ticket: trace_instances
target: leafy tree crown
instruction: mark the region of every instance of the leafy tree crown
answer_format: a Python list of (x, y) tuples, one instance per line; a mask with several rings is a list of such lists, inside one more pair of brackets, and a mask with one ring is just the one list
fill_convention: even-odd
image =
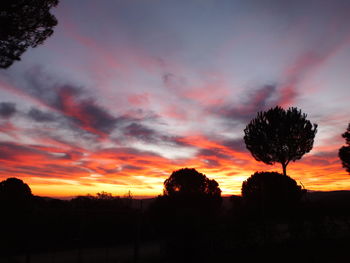
[(56, 18), (50, 13), (50, 9), (58, 4), (58, 0), (1, 0), (0, 5), (0, 68), (8, 68), (16, 60), (20, 60), (20, 56), (26, 51), (28, 47), (35, 47), (40, 44), (53, 33), (53, 29), (57, 24)]
[(284, 168), (287, 166), (290, 161), (295, 161), (301, 159), (301, 157), (312, 149), (315, 135), (317, 131), (317, 124), (313, 124), (305, 118), (308, 116), (300, 110), (294, 107), (292, 107), (287, 110), (277, 106), (265, 112), (258, 112), (257, 117), (252, 120), (246, 127), (244, 131), (245, 134), (244, 139), (246, 146), (256, 160), (270, 165), (276, 162), (281, 163)]
[(220, 197), (221, 191), (217, 182), (213, 179), (209, 179), (203, 174), (198, 172), (192, 168), (184, 168), (173, 172), (169, 178), (165, 180), (164, 185), (164, 195), (168, 196), (181, 195), (195, 195), (202, 194), (215, 197)]
[(295, 180), (288, 176), (275, 172), (257, 172), (242, 183), (242, 196), (247, 209), (251, 213), (258, 215), (264, 212), (264, 216), (277, 218), (293, 214), (298, 206), (306, 190), (302, 189), (302, 187), (297, 184)]
[(291, 199), (298, 200), (302, 193), (302, 189), (295, 180), (288, 176), (284, 176), (277, 172), (256, 172), (243, 182), (242, 187), (242, 197), (247, 200), (260, 200), (263, 196), (266, 198), (270, 197), (276, 200), (281, 198), (286, 199)]
[(4, 209), (19, 212), (23, 212), (29, 208), (32, 201), (33, 196), (31, 190), (29, 186), (21, 180), (17, 178), (9, 178), (0, 182), (0, 207)]
[(32, 195), (30, 187), (25, 183), (21, 180), (13, 177), (14, 178), (8, 178), (5, 180), (0, 182), (0, 197), (4, 199), (26, 199), (31, 197)]

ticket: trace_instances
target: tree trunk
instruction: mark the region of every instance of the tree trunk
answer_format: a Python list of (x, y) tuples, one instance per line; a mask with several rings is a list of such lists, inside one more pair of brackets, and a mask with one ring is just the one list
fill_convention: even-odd
[(287, 164), (288, 163), (282, 163), (283, 173), (284, 176), (287, 176), (286, 170)]

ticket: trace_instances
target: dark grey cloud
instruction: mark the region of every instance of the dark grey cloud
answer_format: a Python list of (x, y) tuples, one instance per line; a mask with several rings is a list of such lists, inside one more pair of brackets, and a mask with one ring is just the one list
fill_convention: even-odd
[(130, 147), (123, 147), (115, 148), (117, 147), (113, 147), (109, 148), (105, 148), (95, 152), (97, 155), (108, 156), (112, 157), (116, 159), (124, 160), (135, 159), (135, 157), (140, 156), (140, 157), (147, 156), (151, 156), (160, 157), (160, 155), (156, 153), (150, 151), (146, 151), (140, 150)]
[[(136, 140), (151, 144), (164, 145), (178, 147), (191, 147), (183, 142), (180, 137), (173, 136), (151, 125), (154, 123), (158, 124), (162, 121), (159, 116), (150, 111), (146, 111), (142, 109), (136, 109), (130, 114), (114, 114), (102, 104), (98, 102), (92, 91), (81, 86), (72, 84), (65, 84), (58, 80), (53, 78), (40, 67), (33, 67), (21, 75), (16, 77), (17, 82), (13, 86), (28, 95), (40, 104), (41, 107), (32, 107), (28, 111), (21, 115), (36, 123), (35, 128), (30, 130), (32, 136), (38, 138), (53, 140), (59, 142), (64, 138), (64, 144), (83, 147), (88, 149), (98, 147), (101, 139), (110, 139), (117, 144), (128, 145), (130, 141)], [(50, 129), (40, 129), (40, 125), (52, 128)]]
[[(16, 87), (26, 94), (30, 96), (35, 100), (52, 110), (46, 112), (32, 107), (28, 114), (28, 117), (38, 122), (60, 122), (63, 124), (62, 118), (66, 119), (65, 123), (67, 128), (83, 131), (101, 136), (110, 134), (115, 127), (118, 119), (106, 109), (97, 103), (93, 95), (86, 89), (77, 85), (67, 84), (63, 84), (55, 80), (39, 67), (33, 67), (18, 78), (22, 80), (17, 83)], [(9, 111), (9, 105), (4, 105), (4, 114)], [(72, 125), (66, 125), (70, 122)], [(55, 114), (51, 113), (55, 110)]]
[(243, 137), (238, 139), (232, 139), (224, 140), (222, 143), (221, 141), (222, 145), (223, 145), (235, 151), (241, 152), (245, 152), (247, 151)]
[(23, 78), (25, 83), (18, 88), (48, 107), (47, 111), (40, 110), (36, 108), (31, 108), (27, 115), (32, 120), (43, 123), (47, 122), (56, 123), (60, 128), (72, 131), (80, 137), (87, 133), (99, 137), (104, 137), (109, 136), (117, 129), (120, 136), (126, 138), (132, 138), (151, 143), (165, 141), (169, 143), (180, 144), (176, 139), (170, 136), (164, 135), (151, 128), (146, 127), (142, 122), (155, 122), (159, 121), (159, 116), (153, 113), (138, 109), (133, 116), (120, 114), (118, 115), (113, 114), (105, 107), (97, 102), (95, 98), (89, 90), (77, 85), (58, 84), (47, 74), (42, 69), (34, 66), (31, 70), (27, 71)]
[(80, 112), (83, 116), (80, 118), (75, 117), (76, 122), (80, 122), (87, 123), (90, 127), (102, 132), (108, 134), (115, 128), (118, 120), (117, 118), (112, 116), (107, 110), (102, 107), (98, 105), (97, 105), (95, 101), (91, 99), (84, 101), (77, 105), (79, 108)]
[(9, 118), (15, 114), (17, 112), (15, 103), (9, 102), (1, 102), (0, 105), (0, 116), (5, 118)]
[(36, 108), (32, 107), (27, 114), (29, 118), (37, 122), (55, 122), (59, 120), (59, 118), (57, 115), (50, 112), (45, 112)]
[(215, 167), (220, 167), (220, 163), (216, 160), (210, 159), (207, 159), (203, 160), (203, 161), (206, 167), (214, 168)]
[(276, 106), (276, 95), (277, 89), (276, 85), (265, 85), (253, 91), (249, 90), (245, 93), (242, 99), (242, 102), (237, 105), (233, 105), (228, 103), (221, 105), (213, 107), (209, 110), (213, 113), (219, 115), (224, 118), (229, 120), (236, 121), (244, 123), (248, 123), (257, 113), (257, 112), (266, 110), (269, 108)]
[(185, 143), (186, 142), (181, 141), (181, 137), (175, 136), (171, 136), (146, 126), (141, 122), (137, 123), (138, 122), (133, 122), (123, 128), (123, 131), (125, 136), (135, 138), (139, 140), (147, 143), (164, 144), (169, 144), (174, 146), (183, 147), (189, 147), (191, 146)]
[(0, 150), (1, 148), (0, 155), (0, 160), (16, 160), (17, 155), (18, 156), (33, 156), (35, 155), (44, 157), (49, 158), (53, 158), (54, 156), (48, 152), (37, 149), (36, 148), (24, 145), (20, 145), (15, 143), (9, 142), (0, 142)]
[(217, 148), (212, 148), (208, 149), (200, 149), (197, 153), (197, 157), (205, 157), (203, 158), (212, 157), (216, 157), (222, 159), (231, 159), (231, 156), (228, 155), (224, 153), (222, 153), (222, 150)]
[(154, 142), (158, 140), (158, 132), (145, 126), (142, 124), (133, 122), (133, 123), (130, 124), (123, 129), (125, 135), (128, 136), (139, 139), (140, 140), (148, 142)]
[(23, 75), (20, 76), (23, 80), (21, 84), (16, 86), (24, 92), (44, 104), (55, 109), (61, 110), (64, 104), (62, 102), (60, 94), (63, 92), (68, 92), (71, 94), (79, 94), (81, 88), (75, 86), (57, 83), (51, 76), (44, 71), (41, 67), (35, 66), (26, 71)]
[[(118, 119), (115, 117), (107, 110), (103, 107), (97, 104), (95, 100), (91, 98), (86, 98), (89, 93), (81, 88), (66, 85), (53, 88), (56, 92), (51, 94), (50, 98), (53, 98), (52, 104), (62, 115), (64, 117), (76, 125), (80, 129), (94, 134), (100, 136), (102, 134), (109, 135), (115, 127)], [(70, 127), (74, 129), (74, 126)]]
[(82, 152), (75, 150), (70, 150), (72, 151), (65, 152), (63, 156), (59, 159), (71, 160), (73, 161), (79, 159), (84, 156), (83, 152)]
[(143, 170), (144, 168), (140, 166), (130, 165), (123, 165), (122, 168), (122, 170), (135, 170), (135, 171), (139, 170)]

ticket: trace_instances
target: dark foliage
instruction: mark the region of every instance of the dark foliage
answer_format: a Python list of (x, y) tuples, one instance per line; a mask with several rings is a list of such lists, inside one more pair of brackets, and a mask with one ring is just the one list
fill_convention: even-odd
[(159, 220), (161, 224), (169, 220), (174, 223), (173, 227), (176, 228), (176, 225), (182, 225), (179, 227), (183, 228), (185, 224), (191, 225), (190, 222), (199, 221), (205, 222), (207, 218), (212, 216), (218, 212), (220, 208), (222, 200), (221, 195), (221, 191), (216, 180), (207, 178), (204, 174), (197, 172), (195, 169), (185, 168), (173, 172), (169, 178), (164, 181), (164, 195), (157, 198), (152, 207), (153, 211), (156, 216), (155, 220)]
[(53, 34), (53, 29), (57, 24), (56, 18), (50, 13), (50, 9), (58, 4), (58, 0), (2, 0), (0, 4), (0, 68), (8, 68), (16, 60), (20, 60), (20, 56), (30, 47), (35, 47), (44, 42), (46, 38)]
[(114, 196), (110, 193), (102, 191), (103, 192), (97, 193), (94, 197), (93, 195), (79, 196), (70, 200), (70, 205), (74, 210), (85, 209), (98, 211), (99, 210), (108, 212), (109, 211), (127, 211), (132, 210), (132, 201), (133, 203), (132, 197), (127, 196), (125, 197)]
[(32, 195), (30, 187), (21, 180), (16, 178), (8, 178), (0, 183), (0, 204), (3, 209), (16, 211), (18, 212), (29, 207), (32, 199)]
[(161, 213), (169, 220), (176, 220), (176, 224), (181, 222), (184, 224), (196, 221), (200, 221), (202, 217), (203, 223), (208, 218), (215, 214), (219, 211), (222, 202), (221, 191), (218, 184), (214, 179), (210, 179), (201, 173), (192, 168), (184, 168), (173, 172), (169, 178), (164, 181), (164, 195), (157, 198), (156, 205)]
[(216, 198), (220, 197), (221, 191), (219, 187), (217, 182), (213, 179), (208, 179), (204, 174), (197, 172), (195, 169), (185, 168), (173, 172), (169, 178), (165, 180), (164, 185), (164, 195), (169, 196), (182, 195), (180, 196), (199, 195), (204, 195)]
[(343, 167), (345, 168), (348, 173), (350, 173), (350, 123), (347, 129), (347, 130), (342, 136), (346, 141), (347, 146), (343, 146), (339, 149), (339, 153), (338, 154), (340, 159), (341, 159)]
[[(130, 200), (127, 198), (121, 198), (106, 192), (96, 193), (96, 196), (89, 195), (85, 196), (79, 196), (72, 199), (69, 203), (72, 216), (77, 224), (75, 230), (75, 238), (80, 242), (93, 244), (94, 243), (106, 244), (116, 242), (116, 236), (118, 236), (118, 240), (122, 239), (125, 242), (132, 240), (130, 235), (136, 229), (136, 219), (137, 213), (131, 206)], [(124, 227), (121, 228), (115, 227), (116, 225)]]
[(0, 207), (1, 211), (0, 224), (6, 226), (2, 230), (0, 241), (0, 262), (2, 262), (1, 256), (12, 254), (25, 254), (29, 251), (47, 251), (47, 249), (64, 249), (82, 247), (94, 247), (115, 245), (120, 243), (127, 244), (132, 244), (136, 234), (137, 224), (140, 213), (132, 207), (132, 201), (130, 196), (124, 198), (113, 196), (111, 194), (104, 192), (99, 193), (95, 196), (80, 196), (67, 201), (43, 197), (33, 196), (28, 185), (16, 178), (10, 178), (0, 183)]
[[(328, 192), (322, 193), (308, 192), (302, 200), (301, 211), (296, 219), (290, 217), (299, 201), (298, 194), (302, 189), (290, 178), (277, 173), (259, 173), (259, 179), (254, 175), (245, 182), (246, 186), (256, 185), (255, 191), (248, 191), (242, 196), (236, 196), (231, 198), (234, 205), (235, 217), (225, 213), (212, 196), (199, 191), (188, 194), (162, 195), (147, 206), (148, 200), (133, 200), (130, 195), (125, 197), (117, 197), (105, 192), (94, 195), (80, 196), (69, 201), (43, 197), (32, 196), (26, 184), (13, 177), (0, 183), (1, 187), (8, 184), (16, 187), (5, 187), (7, 200), (21, 196), (32, 201), (29, 209), (25, 209), (20, 213), (15, 213), (2, 207), (0, 221), (2, 228), (0, 243), (0, 262), (33, 262), (46, 255), (45, 262), (64, 262), (69, 254), (74, 262), (83, 262), (90, 260), (89, 256), (94, 255), (91, 259), (100, 262), (123, 261), (118, 251), (134, 254), (134, 262), (220, 262), (229, 261), (234, 258), (238, 261), (251, 261), (262, 260), (292, 262), (346, 262), (350, 238), (349, 215), (349, 192)], [(149, 243), (155, 249), (149, 257), (144, 255)], [(117, 254), (115, 260), (109, 257), (110, 253)], [(132, 262), (132, 256), (124, 262)], [(267, 217), (262, 218), (262, 210)]]
[(248, 213), (255, 216), (262, 216), (268, 218), (284, 218), (287, 216), (292, 216), (298, 206), (305, 191), (298, 185), (294, 179), (276, 172), (257, 172), (242, 183), (242, 197)]
[(313, 124), (308, 120), (306, 119), (307, 115), (296, 108), (292, 107), (287, 110), (277, 106), (265, 112), (259, 112), (256, 118), (253, 119), (246, 127), (244, 131), (245, 134), (244, 139), (246, 146), (256, 160), (270, 165), (276, 162), (281, 163), (283, 170), (283, 174), (286, 175), (286, 168), (290, 161), (295, 161), (301, 159), (301, 157), (312, 149), (315, 136), (317, 129), (317, 124)]
[(11, 248), (24, 247), (30, 235), (30, 229), (29, 216), (32, 211), (32, 204), (33, 198), (30, 187), (21, 180), (16, 178), (8, 178), (0, 183), (0, 223), (3, 227), (1, 232), (0, 245), (0, 256), (2, 250), (5, 251)]
[(194, 169), (185, 168), (173, 172), (169, 178), (164, 183), (164, 195), (158, 197), (150, 207), (149, 211), (150, 219), (156, 231), (165, 241), (165, 245), (166, 253), (170, 258), (182, 261), (189, 260), (193, 257), (198, 258), (200, 253), (196, 250), (205, 247), (204, 243), (209, 243), (212, 235), (215, 231), (222, 201), (220, 189), (217, 182), (208, 178), (203, 174), (198, 172)]

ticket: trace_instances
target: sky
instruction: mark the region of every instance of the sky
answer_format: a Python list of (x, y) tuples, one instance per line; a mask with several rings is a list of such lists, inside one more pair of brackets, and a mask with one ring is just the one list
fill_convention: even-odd
[(15, 176), (29, 184), (34, 194), (43, 196), (66, 197), (106, 191), (116, 195), (124, 195), (129, 191), (135, 196), (155, 196), (162, 193), (164, 180), (175, 170), (186, 167), (194, 168), (219, 183), (223, 195), (240, 194), (242, 182), (256, 171), (282, 171), (280, 165), (267, 165), (254, 159), (243, 143), (244, 127), (261, 111), (265, 111), (278, 105), (284, 108), (297, 107), (307, 114), (308, 120), (319, 125), (312, 151), (304, 155), (302, 159), (289, 164), (286, 173), (308, 190), (350, 190), (350, 176), (342, 167), (337, 151), (346, 141), (341, 137), (350, 122), (350, 1), (328, 0), (307, 1), (249, 0), (121, 0), (115, 1), (61, 0), (53, 11), (58, 21), (54, 34), (41, 45), (28, 51), (8, 69), (0, 69), (0, 180)]

